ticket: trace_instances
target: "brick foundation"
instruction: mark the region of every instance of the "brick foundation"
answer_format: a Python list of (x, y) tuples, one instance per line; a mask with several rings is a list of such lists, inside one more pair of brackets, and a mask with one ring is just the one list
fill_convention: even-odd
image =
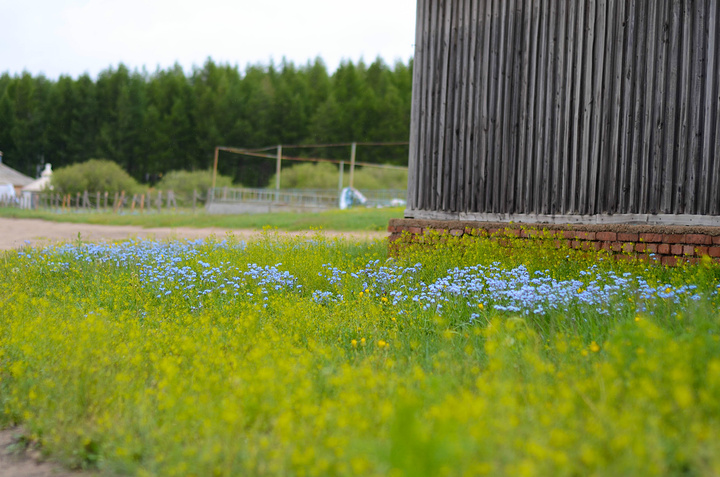
[(389, 224), (390, 243), (396, 245), (417, 241), (419, 237), (429, 230), (457, 237), (468, 235), (498, 239), (505, 237), (531, 238), (544, 237), (554, 240), (556, 246), (568, 246), (575, 249), (588, 250), (605, 250), (619, 258), (626, 258), (630, 256), (654, 260), (667, 265), (675, 265), (681, 261), (697, 263), (704, 255), (720, 262), (720, 227), (696, 226), (627, 225), (621, 224), (595, 225), (526, 224), (514, 223), (449, 221), (406, 219), (392, 219)]

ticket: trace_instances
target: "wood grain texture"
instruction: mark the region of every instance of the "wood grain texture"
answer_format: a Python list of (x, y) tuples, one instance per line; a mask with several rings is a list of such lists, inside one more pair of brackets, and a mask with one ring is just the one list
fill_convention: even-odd
[(418, 0), (411, 118), (408, 199), (408, 210), (455, 214), (594, 215), (622, 216), (651, 214), (720, 216), (720, 0), (532, 0)]

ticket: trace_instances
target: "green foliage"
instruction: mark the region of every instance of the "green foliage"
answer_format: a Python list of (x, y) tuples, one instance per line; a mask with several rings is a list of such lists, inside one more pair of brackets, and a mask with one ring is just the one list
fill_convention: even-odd
[[(192, 203), (193, 192), (195, 191), (199, 194), (204, 196), (212, 186), (212, 170), (186, 171), (182, 169), (177, 171), (171, 171), (163, 176), (156, 186), (157, 189), (165, 191), (174, 191), (177, 201), (187, 205)], [(218, 174), (216, 178), (216, 187), (232, 187), (232, 178)]]
[[(391, 169), (385, 169), (373, 167), (356, 168), (354, 175), (354, 187), (358, 189), (392, 189), (405, 190), (407, 187), (408, 175), (407, 170)], [(346, 185), (350, 175), (346, 173), (344, 177), (344, 181)]]
[[(288, 189), (332, 189), (337, 187), (339, 180), (339, 169), (337, 165), (321, 162), (319, 163), (303, 163), (286, 168), (281, 171), (281, 188)], [(385, 169), (370, 167), (360, 168), (356, 167), (353, 180), (355, 189), (397, 189), (404, 190), (407, 186), (407, 170)], [(349, 166), (345, 164), (343, 176), (343, 186), (349, 186)], [(275, 187), (276, 176), (272, 175), (266, 187)]]
[[(135, 178), (146, 181), (172, 170), (194, 170), (207, 168), (212, 162), (214, 147), (224, 145), (253, 148), (279, 144), (333, 142), (404, 141), (409, 135), (412, 64), (397, 63), (391, 68), (378, 59), (371, 64), (345, 62), (331, 75), (320, 58), (299, 67), (285, 60), (279, 64), (250, 65), (243, 72), (232, 66), (209, 61), (187, 75), (179, 65), (151, 73), (131, 69), (122, 64), (101, 72), (95, 81), (86, 75), (76, 79), (64, 76), (55, 81), (26, 73), (13, 77), (6, 73), (0, 76), (0, 147), (7, 161), (26, 174), (34, 175), (36, 166), (44, 159), (58, 168), (96, 157), (106, 157), (118, 163)], [(223, 154), (219, 166), (221, 172), (249, 186), (262, 187), (274, 172), (274, 164), (268, 160)], [(405, 164), (407, 160), (407, 146), (360, 149), (358, 160), (367, 162)], [(348, 151), (332, 150), (307, 150), (308, 157), (340, 157)]]
[(125, 191), (127, 195), (141, 192), (143, 188), (115, 162), (102, 159), (92, 159), (86, 162), (64, 167), (54, 171), (51, 181), (55, 191), (67, 194), (82, 193), (86, 191), (90, 193), (101, 192), (107, 192), (112, 193)]
[[(338, 184), (339, 172), (337, 167), (329, 163), (303, 163), (281, 170), (281, 188), (286, 189), (331, 189), (336, 188)], [(272, 175), (266, 187), (275, 187), (276, 176)]]

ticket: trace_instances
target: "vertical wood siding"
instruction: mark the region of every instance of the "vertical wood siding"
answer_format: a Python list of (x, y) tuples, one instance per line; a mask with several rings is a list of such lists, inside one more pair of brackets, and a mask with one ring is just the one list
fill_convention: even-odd
[(554, 215), (643, 214), (720, 215), (720, 8), (716, 0), (418, 0), (418, 6), (411, 132), (408, 210), (451, 212)]

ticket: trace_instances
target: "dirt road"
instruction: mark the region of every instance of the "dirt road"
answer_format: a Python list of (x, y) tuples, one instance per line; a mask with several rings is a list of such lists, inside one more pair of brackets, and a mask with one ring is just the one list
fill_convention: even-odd
[[(80, 237), (83, 241), (111, 241), (131, 238), (180, 239), (190, 239), (205, 238), (213, 235), (221, 238), (230, 233), (239, 238), (246, 239), (260, 236), (261, 232), (256, 230), (240, 229), (233, 230), (220, 228), (191, 228), (187, 227), (169, 228), (144, 228), (137, 226), (115, 226), (51, 222), (35, 219), (16, 219), (0, 218), (0, 250), (18, 249), (27, 246), (40, 246), (55, 242), (71, 241), (76, 240)], [(324, 235), (346, 237), (352, 239), (381, 239), (388, 236), (388, 232), (343, 232), (325, 231)], [(281, 232), (291, 235), (303, 235), (309, 232)]]

